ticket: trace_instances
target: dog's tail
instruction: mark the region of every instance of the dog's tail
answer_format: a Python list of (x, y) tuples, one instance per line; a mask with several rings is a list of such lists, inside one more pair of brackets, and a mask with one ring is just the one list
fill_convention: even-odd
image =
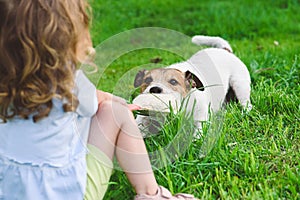
[(201, 45), (205, 45), (213, 47), (218, 48), (224, 49), (230, 52), (231, 53), (233, 52), (231, 47), (229, 43), (225, 40), (223, 38), (219, 37), (209, 36), (197, 35), (193, 37), (192, 36), (192, 41), (194, 44)]

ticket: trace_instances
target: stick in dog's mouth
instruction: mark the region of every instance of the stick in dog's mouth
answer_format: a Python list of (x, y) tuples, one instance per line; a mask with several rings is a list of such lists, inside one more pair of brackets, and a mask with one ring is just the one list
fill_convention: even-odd
[(142, 110), (137, 110), (133, 111), (135, 114), (140, 115), (147, 116), (151, 116), (159, 114), (162, 115), (162, 114), (166, 114), (169, 112), (165, 112), (152, 110), (140, 109)]

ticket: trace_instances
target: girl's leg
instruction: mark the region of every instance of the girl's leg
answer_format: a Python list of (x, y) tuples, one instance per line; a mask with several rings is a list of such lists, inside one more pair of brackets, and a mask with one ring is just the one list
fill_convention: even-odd
[(153, 195), (157, 192), (158, 186), (153, 173), (147, 151), (143, 139), (132, 114), (126, 106), (110, 101), (106, 101), (101, 104), (96, 115), (92, 120), (88, 143), (94, 145), (107, 155), (112, 160), (115, 154), (120, 165), (126, 174), (130, 182), (134, 188), (137, 194), (146, 194)]

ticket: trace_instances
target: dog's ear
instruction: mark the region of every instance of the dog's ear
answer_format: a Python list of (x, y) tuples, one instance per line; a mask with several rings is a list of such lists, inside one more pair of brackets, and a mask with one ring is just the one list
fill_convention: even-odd
[(136, 74), (134, 82), (134, 87), (136, 88), (140, 86), (141, 86), (141, 85), (143, 81), (143, 79), (145, 75), (147, 72), (147, 70), (141, 70)]
[(204, 86), (203, 84), (198, 77), (189, 71), (186, 71), (185, 73), (185, 77), (188, 85), (189, 87), (196, 88), (202, 91), (204, 91)]

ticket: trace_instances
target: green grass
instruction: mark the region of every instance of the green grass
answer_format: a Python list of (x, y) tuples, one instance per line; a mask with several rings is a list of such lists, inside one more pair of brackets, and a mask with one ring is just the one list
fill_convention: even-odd
[[(182, 116), (172, 116), (171, 125), (166, 127), (165, 132), (161, 135), (146, 139), (147, 149), (151, 152), (157, 151), (163, 164), (155, 172), (159, 184), (169, 188), (173, 192), (181, 192), (192, 193), (200, 199), (300, 199), (300, 86), (299, 82), (300, 72), (300, 2), (296, 0), (284, 1), (258, 1), (242, 0), (205, 1), (193, 0), (189, 1), (155, 0), (150, 1), (142, 0), (111, 1), (95, 0), (92, 3), (94, 17), (91, 29), (94, 46), (101, 45), (111, 37), (126, 30), (142, 27), (162, 27), (174, 30), (189, 36), (201, 34), (222, 36), (230, 42), (236, 55), (241, 58), (247, 66), (250, 72), (252, 80), (252, 90), (251, 99), (255, 108), (249, 113), (243, 113), (238, 105), (230, 104), (227, 108), (219, 139), (214, 144), (212, 149), (206, 156), (202, 156), (202, 149), (206, 136), (210, 136), (207, 128), (202, 138), (194, 141), (172, 162), (168, 162), (168, 155), (160, 154), (162, 148), (172, 142), (182, 124)], [(129, 99), (134, 90), (133, 85), (134, 75), (139, 68), (166, 65), (182, 60), (196, 52), (198, 46), (187, 50), (185, 56), (159, 49), (142, 49), (125, 53), (113, 59), (99, 77), (89, 77), (100, 89), (111, 92)], [(105, 199), (132, 199), (134, 193), (123, 172), (115, 171)], [(158, 64), (150, 64), (150, 60), (159, 57), (163, 61)], [(107, 52), (102, 51), (104, 56), (110, 56)], [(274, 41), (278, 41), (279, 45), (275, 45)]]

